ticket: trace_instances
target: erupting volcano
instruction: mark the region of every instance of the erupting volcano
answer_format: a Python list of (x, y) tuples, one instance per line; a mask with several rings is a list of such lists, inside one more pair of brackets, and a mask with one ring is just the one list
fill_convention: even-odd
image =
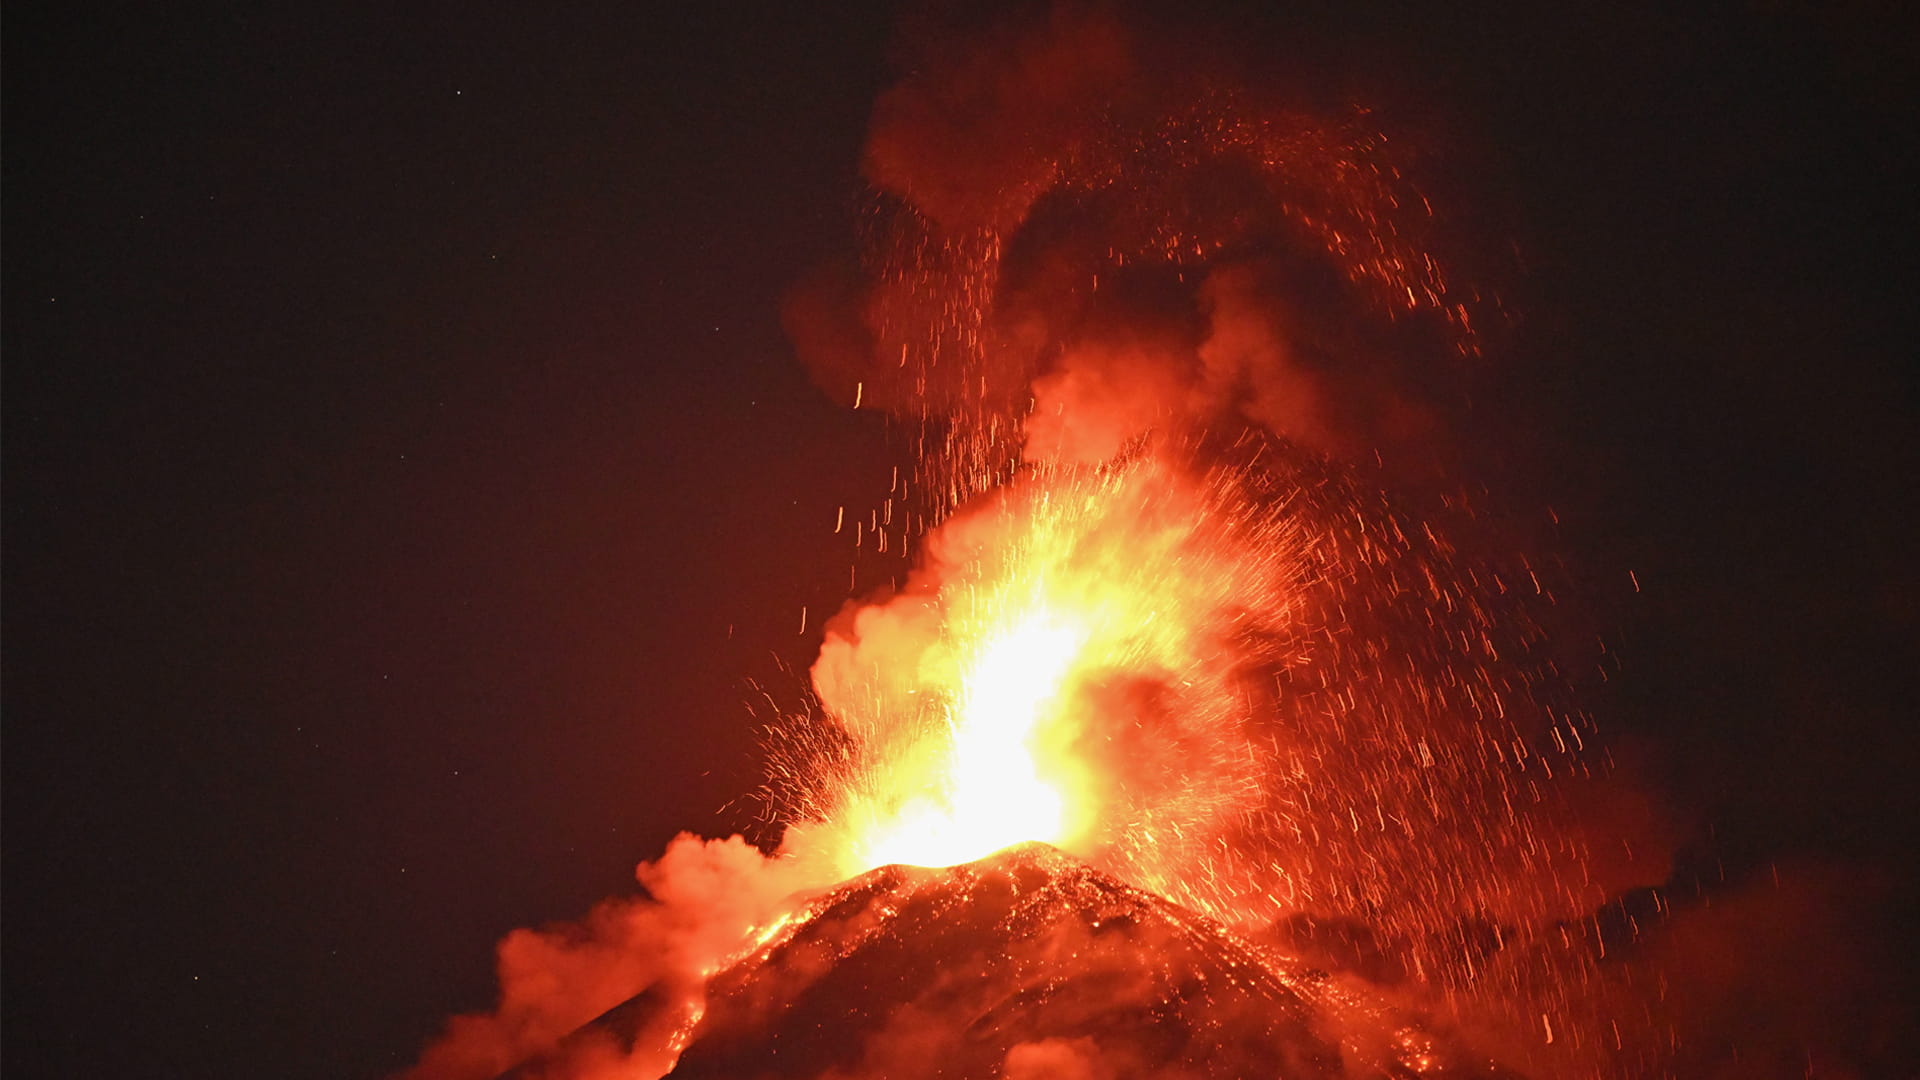
[[(945, 871), (887, 866), (812, 897), (760, 933), (753, 949), (712, 981), (694, 1036), (671, 1075), (689, 1078), (875, 1076), (1166, 1077), (1500, 1076), (1499, 1069), (1343, 987), (1331, 978), (1150, 893), (1131, 888), (1044, 845), (1026, 843)], [(668, 1023), (668, 1000), (644, 995), (609, 1012), (568, 1040), (557, 1060), (603, 1054), (616, 1060)], [(533, 1063), (513, 1076), (540, 1076), (544, 1063)]]
[(582, 928), (508, 939), (497, 1015), (458, 1020), (416, 1076), (486, 1076), (523, 1064), (523, 1075), (980, 1077), (1498, 1075), (1631, 1049), (1591, 1026), (1603, 989), (1587, 977), (1602, 929), (1588, 914), (1621, 888), (1661, 881), (1660, 856), (1618, 852), (1583, 716), (1541, 622), (1555, 585), (1444, 465), (1500, 304), (1443, 252), (1435, 212), (1363, 109), (1318, 116), (1171, 51), (1150, 53), (1140, 30), (1068, 9), (1027, 25), (926, 34), (873, 114), (864, 256), (796, 287), (786, 313), (790, 334), (824, 390), (893, 414), (917, 458), (880, 502), (836, 515), (857, 560), (893, 560), (907, 575), (830, 620), (811, 676), (816, 699), (769, 726), (764, 818), (783, 828), (766, 849), (686, 838), (640, 873), (651, 899), (609, 903)]

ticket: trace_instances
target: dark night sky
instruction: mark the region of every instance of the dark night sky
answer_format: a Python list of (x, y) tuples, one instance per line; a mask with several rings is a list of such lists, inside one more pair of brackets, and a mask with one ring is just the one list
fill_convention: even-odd
[[(5, 1049), (16, 1075), (373, 1076), (405, 1064), (446, 1013), (488, 1003), (492, 942), (508, 928), (580, 914), (679, 830), (737, 826), (723, 805), (752, 786), (750, 677), (792, 694), (817, 642), (817, 621), (847, 594), (848, 555), (829, 531), (835, 507), (882, 496), (898, 454), (875, 416), (843, 411), (811, 387), (778, 329), (779, 294), (812, 263), (850, 244), (866, 107), (884, 83), (892, 9), (631, 5), (377, 10), (14, 5), (7, 13), (5, 72)], [(1335, 5), (1239, 19), (1276, 62), (1365, 88), (1457, 149), (1449, 173), (1524, 250), (1523, 322), (1497, 406), (1526, 435), (1523, 474), (1563, 514), (1563, 544), (1621, 658), (1601, 722), (1643, 748), (1677, 815), (1715, 830), (1689, 857), (1742, 869), (1804, 856), (1880, 866), (1910, 900), (1915, 636), (1913, 295), (1915, 56), (1870, 4), (1841, 17), (1794, 4), (1750, 4), (1687, 18), (1632, 4), (1579, 15)]]

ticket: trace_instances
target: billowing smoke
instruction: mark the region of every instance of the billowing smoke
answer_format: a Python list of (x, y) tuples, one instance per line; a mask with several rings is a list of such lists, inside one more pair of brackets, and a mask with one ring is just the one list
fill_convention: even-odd
[(813, 677), (826, 712), (867, 757), (796, 800), (806, 813), (849, 820), (906, 800), (922, 782), (896, 767), (928, 733), (923, 702), (954, 696), (959, 675), (945, 656), (985, 607), (1082, 610), (1092, 630), (1053, 728), (1081, 813), (1064, 845), (1124, 877), (1237, 924), (1365, 925), (1386, 961), (1433, 985), (1520, 988), (1520, 977), (1479, 960), (1481, 936), (1547, 934), (1619, 891), (1665, 879), (1670, 831), (1604, 765), (1551, 635), (1553, 579), (1444, 470), (1499, 304), (1439, 247), (1432, 204), (1402, 172), (1392, 141), (1357, 107), (1313, 115), (1160, 28), (1071, 4), (980, 26), (922, 25), (900, 47), (907, 76), (878, 102), (865, 159), (875, 189), (867, 264), (820, 274), (790, 296), (786, 317), (802, 356), (829, 391), (917, 418), (938, 437), (922, 468), (929, 513), (958, 512), (925, 535), (897, 528), (922, 559), (899, 591), (851, 606), (831, 626)]
[[(751, 932), (775, 919), (783, 902), (798, 890), (822, 884), (812, 862), (798, 858), (770, 859), (738, 837), (710, 841), (682, 833), (658, 860), (640, 864), (635, 873), (647, 896), (606, 900), (579, 922), (511, 932), (498, 946), (499, 1003), (492, 1013), (456, 1016), (414, 1067), (402, 1075), (408, 1080), (469, 1080), (496, 1076), (532, 1058), (551, 1054), (550, 1075), (580, 1077), (659, 1077), (672, 1066), (676, 1041), (698, 1016), (706, 977), (747, 943)], [(653, 995), (653, 1026), (627, 1047), (588, 1039), (560, 1048), (564, 1039), (589, 1021), (644, 992)]]
[(1031, 412), (1024, 439), (1029, 460), (1103, 461), (1142, 431), (1230, 419), (1257, 425), (1313, 450), (1369, 458), (1384, 449), (1429, 450), (1480, 345), (1479, 325), (1500, 318), (1493, 293), (1456, 281), (1429, 244), (1431, 205), (1402, 175), (1385, 137), (1358, 108), (1318, 117), (1283, 108), (1275, 91), (1221, 79), (1219, 58), (1169, 44), (1167, 29), (1125, 23), (1103, 9), (1066, 6), (981, 27), (922, 25), (900, 45), (906, 77), (877, 103), (865, 158), (875, 190), (867, 266), (824, 270), (789, 295), (786, 318), (802, 357), (830, 393), (910, 414), (952, 416), (973, 433)]
[[(1389, 135), (1361, 108), (1301, 112), (1238, 66), (1105, 8), (1064, 5), (1022, 15), (910, 20), (897, 49), (903, 77), (876, 102), (864, 161), (871, 192), (861, 259), (822, 268), (790, 292), (783, 317), (800, 357), (829, 394), (909, 419), (921, 453), (914, 494), (851, 518), (852, 542), (910, 549), (915, 569), (895, 588), (851, 603), (829, 625), (811, 677), (820, 708), (776, 727), (769, 800), (788, 831), (782, 856), (684, 837), (639, 875), (651, 899), (607, 903), (580, 926), (511, 935), (501, 946), (499, 1009), (456, 1021), (413, 1076), (485, 1076), (553, 1048), (580, 1024), (652, 986), (660, 1028), (629, 1046), (582, 1042), (561, 1054), (560, 1074), (657, 1076), (671, 1065), (710, 974), (780, 913), (783, 897), (895, 860), (897, 834), (952, 810), (971, 769), (1009, 802), (1023, 783), (1045, 797), (1008, 812), (1114, 877), (1200, 911), (1416, 1012), (1446, 1015), (1511, 1064), (1551, 1076), (1707, 1074), (1735, 1043), (1759, 1048), (1761, 1075), (1784, 1074), (1793, 1048), (1838, 1041), (1828, 998), (1858, 1000), (1847, 975), (1818, 993), (1749, 994), (1755, 936), (1788, 950), (1787, 925), (1819, 926), (1836, 889), (1817, 880), (1719, 910), (1662, 894), (1684, 831), (1605, 744), (1577, 689), (1599, 655), (1567, 644), (1559, 573), (1451, 465), (1502, 316), (1496, 290), (1461, 268)], [(1119, 1076), (1129, 1071), (1091, 1039), (1043, 1038), (1015, 1045), (996, 1066), (1010, 1078)], [(939, 1041), (941, 1018), (902, 1013), (867, 1039), (867, 1076), (911, 1071)], [(967, 727), (1025, 711), (1039, 718), (1008, 736), (1019, 755), (971, 762)], [(981, 673), (1008, 653), (1046, 677), (1028, 696), (982, 698)]]
[[(1672, 971), (1678, 952), (1761, 953), (1705, 902), (1648, 912), (1648, 948), (1607, 941), (1605, 913), (1666, 883), (1687, 832), (1578, 706), (1578, 683), (1601, 659), (1566, 645), (1582, 624), (1560, 606), (1555, 566), (1458, 477), (1455, 434), (1489, 422), (1468, 403), (1493, 366), (1482, 353), (1505, 326), (1497, 292), (1441, 242), (1434, 204), (1403, 174), (1397, 145), (1359, 108), (1303, 113), (1231, 61), (1104, 8), (1060, 5), (981, 26), (923, 25), (900, 46), (906, 77), (878, 103), (865, 159), (874, 187), (867, 262), (822, 273), (790, 295), (786, 318), (802, 357), (828, 392), (916, 419), (936, 435), (923, 477), (930, 512), (959, 511), (918, 542), (920, 567), (898, 592), (852, 605), (832, 624), (814, 677), (826, 709), (879, 759), (923, 735), (899, 703), (944, 688), (926, 670), (970, 605), (1005, 588), (993, 559), (1038, 548), (1054, 554), (1037, 576), (1055, 583), (1118, 575), (1140, 607), (1103, 613), (1104, 652), (1080, 677), (1064, 731), (1091, 782), (1078, 803), (1097, 819), (1067, 847), (1126, 878), (1242, 926), (1267, 922), (1284, 948), (1456, 1017), (1511, 1062), (1552, 1075), (1652, 1075), (1746, 1066), (1791, 1073), (1784, 1048), (1848, 1045), (1837, 1025), (1810, 1021), (1807, 993), (1763, 991), (1756, 1016), (1730, 1023), (1751, 994), (1703, 963), (1692, 976)], [(1089, 1048), (1054, 1041), (1023, 1050), (1005, 1069), (1098, 1074)], [(1048, 505), (1093, 498), (1111, 513), (1075, 516), (1072, 545), (1048, 537)], [(882, 801), (850, 766), (832, 795)], [(1744, 977), (1776, 985), (1792, 977), (1751, 959)], [(1796, 902), (1813, 938), (1833, 921)], [(1842, 978), (1828, 990), (1861, 1004), (1861, 984)]]

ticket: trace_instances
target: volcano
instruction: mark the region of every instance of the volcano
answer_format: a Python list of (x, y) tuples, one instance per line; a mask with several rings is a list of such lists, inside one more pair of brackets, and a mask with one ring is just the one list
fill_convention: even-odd
[[(708, 984), (705, 1010), (684, 1034), (685, 1049), (669, 1076), (686, 1080), (843, 1077), (1178, 1078), (1515, 1077), (1409, 1017), (1370, 1001), (1356, 980), (1301, 964), (1204, 916), (1117, 880), (1047, 845), (1029, 842), (951, 869), (885, 866), (807, 899)], [(502, 1080), (529, 1080), (589, 1041), (630, 1052), (682, 1024), (657, 989), (638, 995), (585, 1026), (552, 1058), (525, 1064)]]

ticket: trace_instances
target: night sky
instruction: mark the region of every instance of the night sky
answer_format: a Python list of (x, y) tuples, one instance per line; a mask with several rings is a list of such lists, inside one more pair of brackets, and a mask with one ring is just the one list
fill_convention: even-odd
[[(849, 556), (833, 515), (883, 498), (906, 441), (813, 388), (779, 328), (782, 291), (855, 242), (866, 109), (887, 82), (891, 5), (622, 6), (241, 9), (17, 5), (7, 14), (4, 103), (4, 684), (5, 1062), (19, 1075), (373, 1077), (405, 1065), (447, 1014), (490, 1004), (492, 943), (510, 928), (578, 916), (683, 828), (720, 835), (748, 824), (755, 723), (798, 699), (823, 619), (849, 594)], [(1731, 883), (1781, 863), (1818, 864), (1876, 882), (1894, 913), (1912, 904), (1920, 581), (1913, 536), (1919, 447), (1913, 341), (1916, 55), (1885, 8), (1752, 3), (1692, 17), (1637, 3), (1585, 13), (1335, 4), (1218, 13), (1231, 36), (1336, 100), (1355, 95), (1415, 131), (1473, 227), (1525, 264), (1486, 422), (1506, 451), (1502, 496), (1555, 509), (1556, 545), (1619, 663), (1590, 705), (1687, 832), (1681, 871)], [(1914, 967), (1911, 937), (1878, 938), (1890, 973)]]

